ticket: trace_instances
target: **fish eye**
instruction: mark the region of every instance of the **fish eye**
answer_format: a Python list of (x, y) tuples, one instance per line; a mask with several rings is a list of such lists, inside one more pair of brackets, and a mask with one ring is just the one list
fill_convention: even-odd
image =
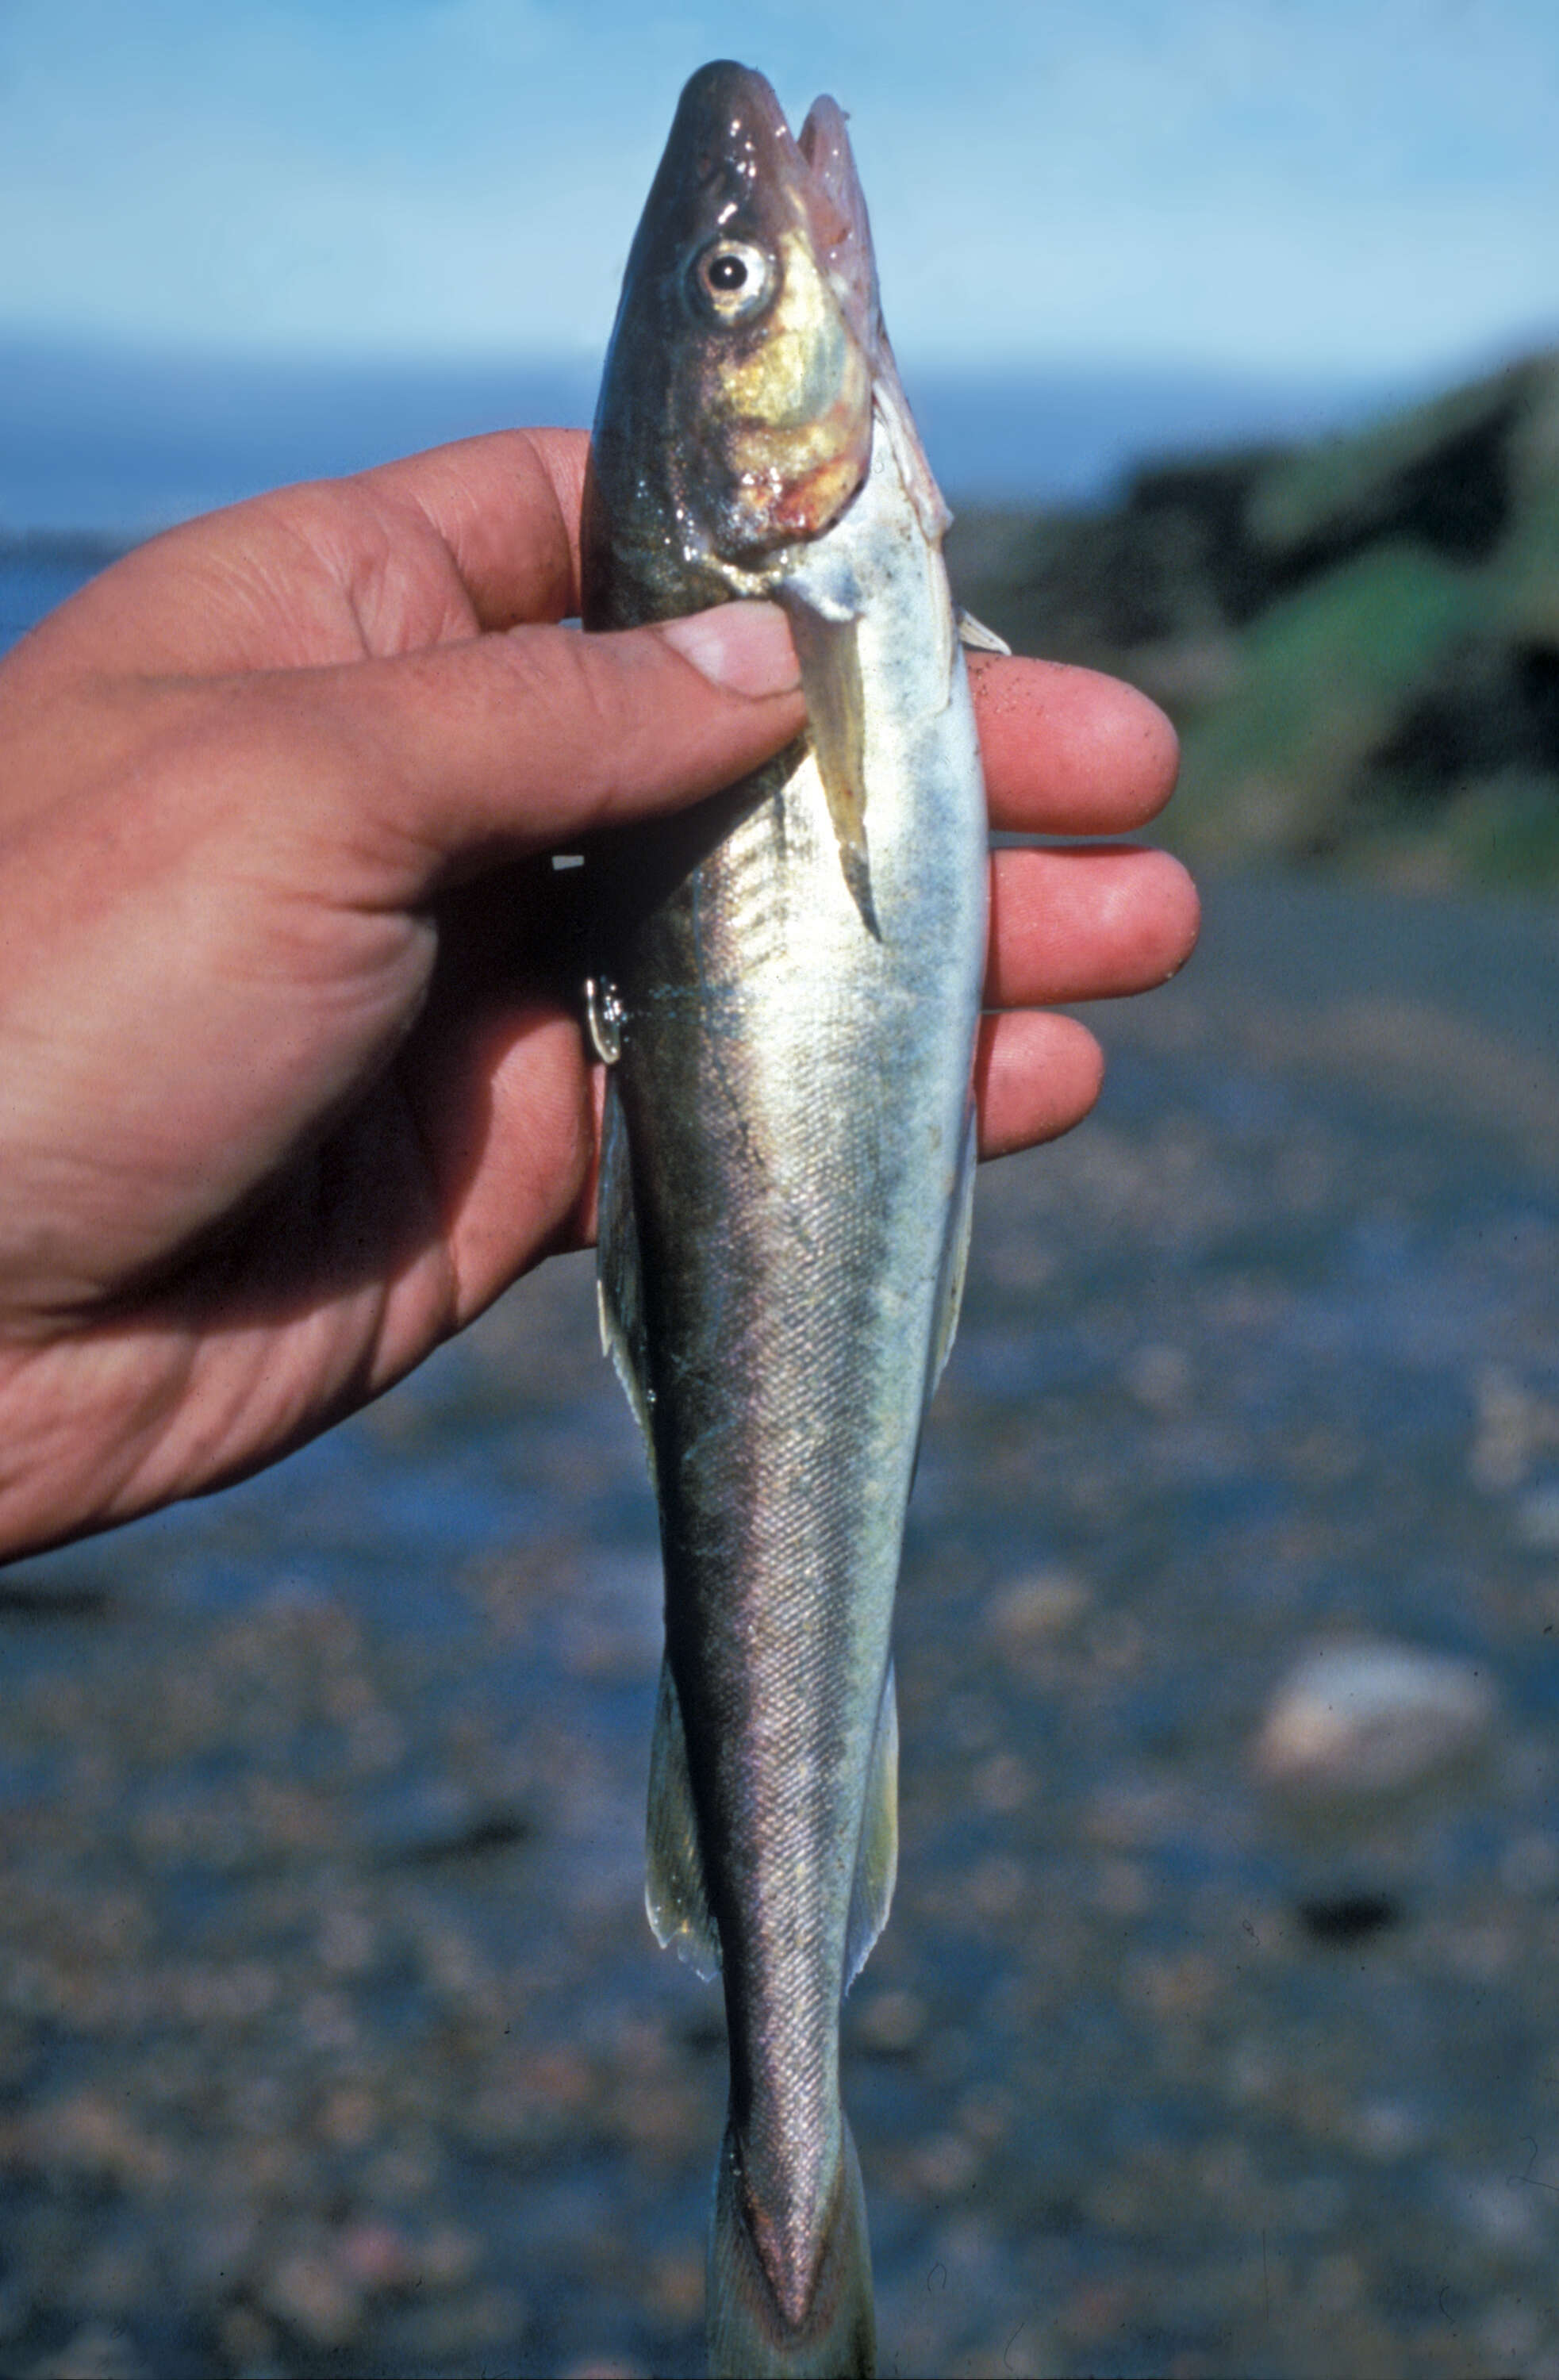
[(695, 258), (690, 280), (702, 305), (725, 322), (748, 320), (761, 310), (771, 295), (775, 278), (773, 261), (764, 251), (746, 241), (724, 237), (711, 243)]

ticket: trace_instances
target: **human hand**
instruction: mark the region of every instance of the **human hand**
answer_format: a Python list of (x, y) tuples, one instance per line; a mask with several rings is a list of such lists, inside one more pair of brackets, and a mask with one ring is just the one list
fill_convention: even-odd
[[(286, 491), (168, 533), (106, 571), (0, 662), (0, 1555), (41, 1548), (245, 1475), (382, 1391), (545, 1253), (583, 1244), (592, 1232), (599, 1081), (578, 1026), (578, 960), (565, 929), (571, 885), (549, 862), (594, 829), (692, 798), (744, 773), (797, 733), (804, 716), (783, 616), (768, 606), (730, 606), (696, 623), (591, 638), (554, 625), (576, 612), (582, 434), (512, 432), (443, 450), (349, 480)], [(1195, 893), (1165, 855), (1121, 850), (997, 855), (989, 998), (977, 1072), (986, 1154), (1063, 1132), (1092, 1105), (1102, 1062), (1085, 1029), (1037, 1003), (1140, 990), (1172, 973), (1195, 941)], [(1151, 703), (1113, 681), (1038, 662), (981, 661), (973, 671), (994, 824), (1035, 832), (1114, 833), (1152, 816), (1173, 784), (1174, 735)]]

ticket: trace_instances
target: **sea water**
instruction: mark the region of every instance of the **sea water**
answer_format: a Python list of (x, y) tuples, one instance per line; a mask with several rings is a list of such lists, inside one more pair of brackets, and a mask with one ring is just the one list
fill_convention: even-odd
[[(433, 444), (516, 424), (588, 425), (592, 411), (600, 358), (475, 363), (338, 362), (168, 355), (0, 337), (0, 536), (35, 530), (132, 535), (291, 480), (350, 471)], [(1302, 438), (1357, 420), (1404, 393), (1367, 383), (1287, 382), (1167, 370), (1035, 370), (956, 373), (906, 360), (906, 375), (934, 468), (955, 502), (1096, 504), (1142, 456)]]

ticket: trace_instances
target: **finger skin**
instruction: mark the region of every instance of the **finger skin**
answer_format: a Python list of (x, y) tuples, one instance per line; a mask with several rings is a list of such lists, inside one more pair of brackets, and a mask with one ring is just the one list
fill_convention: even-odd
[(172, 528), (134, 550), (77, 593), (26, 641), (43, 655), (67, 638), (73, 659), (120, 674), (201, 676), (233, 671), (310, 666), (403, 653), (527, 623), (553, 623), (579, 614), (579, 513), (589, 444), (585, 432), (513, 431), (469, 440), (339, 480), (311, 482), (271, 492)]
[[(1013, 832), (1107, 834), (1131, 831), (1157, 815), (1172, 794), (1178, 763), (1177, 738), (1165, 714), (1139, 690), (1094, 671), (1042, 661), (971, 654), (969, 669), (993, 827)], [(357, 485), (416, 506), (450, 545), (479, 622), (493, 628), (521, 618), (561, 618), (579, 611), (579, 506), (589, 453), (584, 432), (538, 431), (469, 442), (367, 475)], [(522, 571), (513, 558), (541, 530), (547, 540), (544, 566), (533, 555)]]
[(969, 665), (993, 827), (1023, 832), (1113, 834), (1139, 828), (1159, 813), (1173, 793), (1178, 763), (1178, 743), (1171, 722), (1150, 698), (1120, 681), (1089, 670), (1037, 660), (971, 654)]
[[(337, 739), (344, 763), (334, 783), (350, 822), (378, 833), (387, 868), (382, 898), (415, 902), (444, 879), (451, 863), (493, 862), (523, 856), (708, 795), (750, 771), (801, 730), (806, 710), (798, 689), (759, 698), (717, 689), (654, 627), (589, 636), (555, 625), (528, 627), (323, 674), (307, 694), (317, 705), (317, 735)], [(371, 815), (364, 818), (364, 782), (373, 788)]]
[[(1178, 761), (1176, 734), (1163, 712), (1139, 690), (1093, 671), (1049, 662), (977, 654), (968, 657), (993, 826), (1016, 832), (1105, 834), (1131, 831), (1159, 814), (1173, 791)], [(579, 519), (590, 442), (584, 431), (542, 431), (470, 441), (364, 475), (356, 485), (416, 507), (450, 546), (480, 624), (495, 628), (522, 618), (561, 618), (579, 612)], [(544, 563), (525, 542), (544, 534)]]
[(1091, 1032), (1070, 1017), (1041, 1011), (1021, 1010), (981, 1018), (975, 1062), (975, 1086), (979, 1110), (979, 1147), (981, 1159), (997, 1158), (1058, 1136), (1082, 1121), (1096, 1102), (1103, 1080), (1104, 1056)]
[(987, 1005), (1010, 1008), (1119, 997), (1153, 989), (1170, 978), (1192, 953), (1200, 926), (1200, 903), (1192, 879), (1177, 860), (1160, 850), (1110, 846), (1067, 850), (1004, 849), (993, 855), (990, 953), (986, 984)]
[(481, 627), (500, 630), (523, 621), (563, 620), (581, 612), (579, 532), (590, 443), (586, 431), (541, 429), (503, 432), (460, 443), (361, 475), (355, 485), (416, 508), (452, 552)]

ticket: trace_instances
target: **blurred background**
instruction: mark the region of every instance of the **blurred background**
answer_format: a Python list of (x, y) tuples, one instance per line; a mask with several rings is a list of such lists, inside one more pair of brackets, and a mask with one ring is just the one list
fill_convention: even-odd
[[(139, 536), (267, 486), (520, 420), (587, 421), (627, 248), (685, 75), (732, 50), (769, 73), (794, 118), (826, 87), (849, 109), (903, 373), (957, 518), (949, 552), (965, 600), (1018, 647), (1120, 670), (1175, 714), (1186, 771), (1165, 832), (1207, 883), (1203, 948), (1167, 990), (1094, 1014), (1112, 1070), (1090, 1124), (984, 1178), (964, 1328), (926, 1439), (902, 1588), (903, 1860), (895, 1915), (846, 2010), (847, 2092), (869, 2186), (885, 2373), (1559, 2374), (1559, 24), (1546, 0), (1098, 0), (1034, 11), (991, 0), (968, 29), (920, 1), (668, 9), (498, 0), (0, 1), (0, 647)], [(595, 1348), (591, 1268), (554, 1264), (362, 1419), (242, 1489), (0, 1574), (0, 2366), (33, 2375), (697, 2371), (703, 2228), (725, 2082), (719, 1998), (655, 1951), (641, 1914), (642, 1805), (660, 1625), (654, 1518), (630, 1419)]]

